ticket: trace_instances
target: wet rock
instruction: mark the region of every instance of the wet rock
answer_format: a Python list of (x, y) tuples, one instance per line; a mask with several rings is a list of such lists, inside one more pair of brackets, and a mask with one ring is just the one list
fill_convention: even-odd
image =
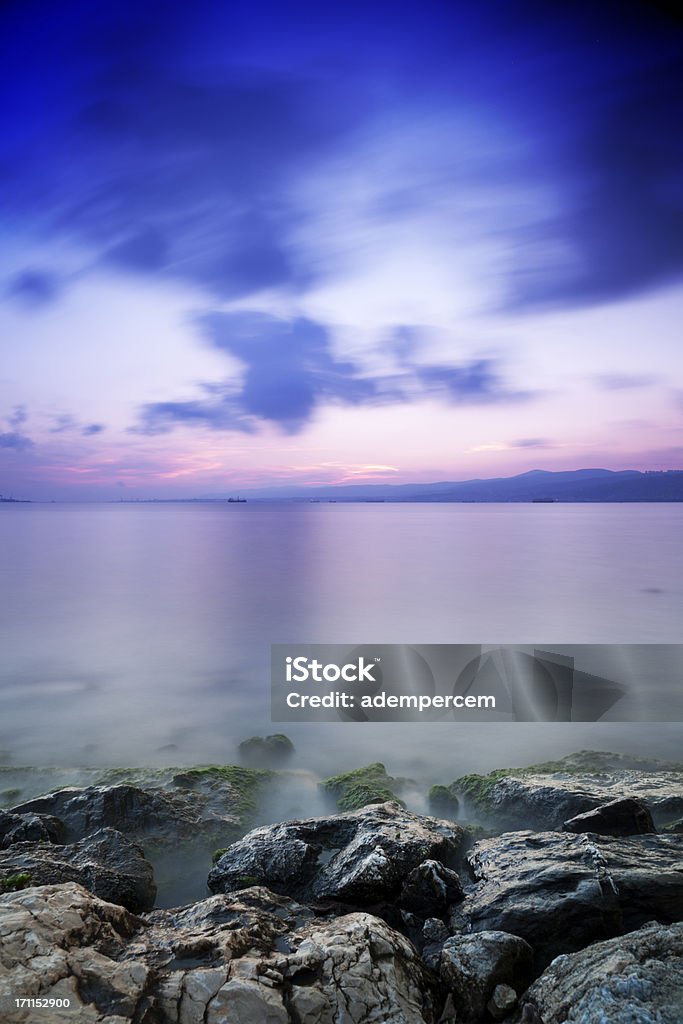
[(593, 810), (582, 813), (564, 822), (562, 827), (564, 831), (576, 833), (594, 832), (602, 835), (621, 836), (655, 833), (656, 829), (650, 811), (641, 801), (633, 798), (623, 798), (606, 803)]
[(656, 824), (662, 824), (683, 816), (683, 766), (653, 761), (642, 761), (621, 755), (584, 751), (555, 762), (519, 769), (499, 769), (485, 776), (473, 775), (464, 776), (449, 787), (465, 801), (466, 809), (502, 829), (531, 828), (541, 830), (560, 829), (565, 821), (612, 801), (626, 799), (637, 799), (648, 807)]
[(545, 1024), (564, 1024), (568, 1021), (587, 1024), (680, 1024), (683, 1004), (683, 924), (668, 925), (652, 924), (618, 938), (594, 944), (579, 952), (557, 958), (523, 996), (524, 1021), (541, 1021)]
[(207, 807), (208, 799), (204, 794), (196, 795), (183, 791), (148, 790), (125, 784), (112, 786), (94, 786), (83, 789), (67, 788), (35, 799), (13, 809), (14, 813), (52, 815), (64, 822), (67, 840), (82, 838), (101, 828), (113, 828), (139, 838), (150, 837), (173, 844), (181, 839), (196, 838), (198, 832), (224, 837), (239, 825), (238, 818), (230, 814), (220, 814)]
[(31, 843), (17, 843), (0, 853), (0, 881), (24, 875), (24, 886), (47, 885), (68, 882), (78, 883), (102, 899), (121, 905), (136, 913), (153, 907), (156, 891), (152, 867), (145, 859), (141, 848), (113, 829), (102, 829), (85, 839), (71, 845), (57, 845), (43, 842)]
[[(453, 823), (409, 813), (394, 802), (380, 805), (371, 805), (353, 813), (286, 822), (257, 828), (228, 848), (209, 875), (209, 888), (214, 892), (229, 892), (254, 884), (265, 885), (277, 892), (290, 894), (299, 899), (317, 902), (327, 900), (360, 906), (370, 906), (386, 900), (395, 900), (412, 871), (425, 861), (434, 860), (448, 867), (454, 864), (464, 836), (463, 830)], [(455, 884), (448, 875), (436, 881), (437, 887), (448, 884), (454, 889)]]
[(4, 849), (18, 842), (46, 842), (57, 843), (63, 840), (65, 832), (64, 824), (57, 818), (49, 815), (41, 815), (34, 813), (17, 813), (0, 811), (0, 849)]
[[(515, 935), (499, 931), (484, 931), (476, 934), (455, 936), (448, 939), (442, 949), (439, 967), (441, 980), (449, 987), (457, 1014), (457, 1020), (470, 1024), (476, 1024), (481, 1018), (489, 1002), (494, 999), (494, 993), (499, 986), (510, 987), (516, 1000), (515, 987), (521, 991), (526, 988), (532, 976), (533, 951), (527, 942)], [(500, 1001), (501, 993), (495, 999)]]
[(398, 901), (400, 906), (423, 917), (439, 917), (445, 914), (450, 906), (463, 899), (464, 895), (461, 881), (457, 873), (435, 860), (425, 860), (411, 871), (404, 881)]
[(260, 888), (229, 896), (215, 896), (191, 906), (136, 918), (73, 885), (40, 887), (0, 898), (0, 1010), (4, 1024), (27, 1024), (33, 1011), (16, 1010), (13, 1000), (19, 984), (25, 997), (67, 995), (73, 1000), (69, 1018), (87, 1023), (141, 1020), (164, 1024), (260, 1024), (326, 1024), (376, 1021), (385, 1024), (436, 1024), (441, 1006), (433, 978), (425, 970), (412, 944), (382, 921), (362, 912), (327, 920), (314, 919), (306, 908)]
[(680, 869), (683, 838), (676, 836), (645, 835), (628, 838), (566, 833), (536, 833), (528, 831), (507, 834), (477, 843), (467, 856), (477, 884), (457, 909), (458, 925), (478, 932), (493, 929), (510, 932), (526, 939), (534, 949), (536, 966), (540, 969), (558, 954), (576, 951), (588, 943), (610, 937), (653, 919), (668, 922), (683, 919), (683, 874)]

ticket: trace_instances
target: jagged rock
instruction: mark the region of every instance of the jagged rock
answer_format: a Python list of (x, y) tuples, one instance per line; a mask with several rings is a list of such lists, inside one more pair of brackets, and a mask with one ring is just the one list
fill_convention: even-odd
[(17, 813), (0, 811), (0, 850), (19, 842), (35, 842), (39, 841), (57, 843), (63, 840), (65, 832), (65, 827), (59, 819), (51, 816), (32, 813)]
[(641, 801), (649, 808), (655, 824), (662, 825), (683, 815), (683, 766), (654, 761), (643, 761), (621, 755), (584, 751), (555, 762), (518, 769), (499, 769), (485, 776), (468, 774), (448, 787), (463, 799), (471, 811), (475, 810), (478, 817), (505, 829), (530, 828), (541, 830), (560, 829), (565, 821), (612, 801), (631, 798)]
[(290, 894), (300, 899), (317, 901), (330, 900), (360, 906), (370, 906), (399, 896), (402, 886), (412, 871), (427, 860), (439, 861), (447, 867), (454, 865), (464, 834), (463, 830), (453, 823), (414, 814), (393, 803), (367, 806), (356, 812), (334, 816), (305, 819), (260, 827), (229, 847), (209, 875), (209, 888), (214, 892), (230, 892), (255, 883), (265, 885), (277, 892)]
[(251, 889), (232, 896), (215, 896), (191, 906), (135, 918), (120, 908), (103, 902), (76, 885), (42, 887), (0, 897), (0, 1010), (4, 1024), (29, 1024), (33, 1011), (14, 1008), (14, 995), (72, 998), (68, 1019), (91, 1024), (144, 1020), (162, 1024), (293, 1024), (350, 1024), (361, 1021), (388, 1024), (436, 1024), (440, 1007), (433, 980), (425, 970), (411, 944), (382, 921), (362, 912), (328, 920), (313, 919), (307, 909), (263, 889)]
[(218, 836), (224, 836), (237, 826), (239, 820), (233, 815), (223, 815), (205, 811), (207, 799), (204, 795), (158, 790), (146, 790), (128, 784), (111, 786), (94, 786), (84, 789), (68, 788), (40, 797), (12, 809), (14, 813), (35, 813), (55, 816), (65, 824), (67, 840), (82, 838), (101, 828), (114, 828), (134, 837), (152, 837), (174, 843), (183, 838), (194, 838), (199, 830)]
[(58, 845), (43, 842), (29, 843), (17, 843), (0, 853), (0, 880), (19, 876), (29, 876), (24, 882), (34, 886), (70, 882), (78, 883), (102, 899), (119, 904), (134, 912), (150, 909), (154, 903), (156, 892), (152, 867), (145, 859), (141, 848), (113, 829), (102, 829), (85, 839), (70, 845)]
[(506, 834), (477, 843), (467, 857), (478, 883), (455, 910), (455, 925), (479, 931), (494, 929), (510, 932), (526, 939), (534, 949), (537, 967), (542, 968), (556, 955), (575, 951), (590, 942), (610, 937), (655, 918), (665, 922), (683, 919), (683, 873), (680, 869), (683, 837), (650, 835), (620, 838), (590, 834), (522, 832)]
[(563, 831), (579, 833), (591, 832), (603, 835), (620, 836), (655, 833), (656, 829), (650, 811), (641, 801), (631, 798), (623, 798), (606, 803), (593, 810), (577, 815), (563, 823)]
[(454, 936), (448, 939), (442, 948), (439, 969), (441, 978), (450, 989), (459, 1020), (469, 1024), (476, 1024), (481, 1018), (489, 1001), (493, 999), (496, 987), (503, 985), (525, 990), (532, 976), (533, 952), (527, 942), (515, 935), (499, 931), (484, 931), (475, 934)]
[(463, 899), (464, 895), (461, 881), (457, 873), (435, 860), (425, 860), (411, 871), (404, 881), (398, 901), (400, 906), (423, 917), (439, 917), (447, 912), (451, 905)]
[(524, 1021), (541, 1021), (545, 1024), (564, 1024), (569, 1021), (579, 1024), (680, 1024), (683, 1004), (683, 924), (668, 925), (652, 924), (618, 938), (594, 944), (579, 952), (558, 957), (523, 996)]

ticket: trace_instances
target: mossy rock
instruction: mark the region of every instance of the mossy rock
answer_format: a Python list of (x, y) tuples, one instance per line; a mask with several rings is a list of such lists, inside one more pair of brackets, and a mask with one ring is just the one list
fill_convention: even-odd
[(205, 790), (213, 785), (228, 783), (234, 798), (233, 813), (248, 820), (257, 808), (259, 795), (263, 788), (276, 777), (276, 773), (266, 769), (254, 769), (233, 765), (208, 765), (194, 767), (177, 773), (172, 780), (174, 786), (185, 789), (201, 788)]
[(662, 827), (661, 831), (666, 834), (671, 834), (678, 835), (683, 834), (683, 819), (678, 819), (678, 820), (668, 823)]
[(435, 815), (448, 818), (455, 817), (459, 809), (459, 801), (457, 796), (451, 786), (436, 784), (431, 787), (428, 794), (428, 799), (430, 810)]
[(357, 810), (369, 804), (396, 801), (405, 807), (405, 802), (396, 795), (403, 788), (404, 780), (389, 776), (383, 764), (377, 762), (327, 779), (320, 784), (322, 790), (335, 798), (338, 810), (345, 811)]

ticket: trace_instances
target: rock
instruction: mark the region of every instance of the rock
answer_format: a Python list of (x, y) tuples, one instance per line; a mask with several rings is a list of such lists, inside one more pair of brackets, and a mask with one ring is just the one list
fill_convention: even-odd
[(90, 1024), (137, 1020), (169, 1024), (293, 1024), (347, 1024), (376, 1021), (385, 1024), (436, 1024), (441, 1006), (433, 978), (426, 972), (411, 944), (384, 922), (365, 913), (353, 913), (329, 920), (314, 919), (306, 908), (262, 889), (250, 889), (237, 895), (212, 897), (191, 906), (134, 918), (121, 908), (105, 903), (73, 884), (30, 889), (0, 898), (0, 1014), (3, 1024), (29, 1024), (35, 1011), (14, 1008), (16, 991), (29, 998), (67, 996), (73, 1000), (68, 1019)]
[(683, 818), (674, 821), (669, 823), (663, 827), (662, 832), (669, 834), (683, 834)]
[(464, 776), (449, 787), (464, 800), (466, 805), (487, 821), (505, 829), (530, 828), (541, 830), (560, 829), (565, 821), (612, 801), (630, 798), (643, 802), (650, 810), (655, 824), (663, 824), (683, 815), (683, 766), (664, 762), (642, 761), (621, 755), (584, 751), (555, 762), (518, 769), (499, 769), (485, 776), (473, 775)]
[(532, 976), (533, 952), (527, 942), (515, 935), (499, 931), (484, 931), (476, 934), (455, 936), (447, 939), (442, 949), (440, 961), (440, 977), (450, 990), (457, 1013), (457, 1020), (470, 1024), (476, 1024), (481, 1018), (489, 1002), (493, 1000), (496, 988), (500, 986), (510, 987), (516, 1001), (516, 994), (513, 985), (522, 990), (526, 988)]
[(457, 873), (435, 860), (425, 860), (411, 871), (404, 881), (398, 901), (400, 906), (423, 917), (439, 917), (445, 914), (450, 906), (463, 899), (464, 894), (461, 882)]
[(647, 807), (640, 801), (633, 798), (623, 798), (605, 803), (594, 810), (582, 813), (564, 822), (562, 827), (564, 831), (579, 833), (591, 832), (603, 835), (626, 836), (656, 832), (652, 817)]
[(579, 952), (557, 958), (523, 996), (524, 1012), (530, 1011), (523, 1021), (541, 1021), (545, 1024), (564, 1024), (569, 1021), (581, 1024), (680, 1024), (683, 1004), (683, 924), (651, 924), (621, 937), (591, 945)]
[(150, 837), (175, 844), (179, 839), (196, 837), (199, 830), (222, 837), (238, 824), (238, 819), (231, 815), (222, 816), (204, 812), (207, 798), (192, 796), (185, 792), (168, 792), (160, 790), (146, 790), (130, 785), (95, 786), (84, 789), (67, 788), (35, 799), (13, 809), (15, 813), (35, 813), (55, 816), (65, 824), (67, 840), (82, 838), (101, 828), (113, 828), (139, 838)]
[[(447, 868), (454, 865), (465, 832), (453, 823), (408, 812), (395, 803), (368, 806), (348, 814), (291, 821), (255, 829), (226, 850), (210, 873), (208, 883), (212, 892), (230, 892), (253, 884), (266, 885), (275, 892), (291, 894), (298, 899), (316, 902), (333, 901), (360, 907), (396, 900), (412, 871), (425, 861), (438, 861)], [(428, 867), (420, 877), (414, 875), (414, 885), (445, 887), (446, 894), (458, 888), (450, 875)], [(405, 893), (410, 898), (411, 884)], [(422, 916), (433, 916), (430, 910)]]
[(57, 843), (63, 840), (65, 832), (64, 824), (57, 818), (49, 815), (41, 815), (33, 813), (16, 813), (0, 811), (0, 850), (19, 842), (39, 841)]
[(450, 786), (438, 785), (434, 785), (429, 789), (428, 800), (430, 809), (432, 813), (440, 817), (455, 818), (459, 810), (460, 804), (457, 795)]
[(404, 780), (394, 778), (388, 775), (384, 765), (378, 762), (327, 779), (320, 784), (323, 791), (333, 797), (339, 810), (344, 811), (356, 810), (369, 804), (379, 804), (391, 801), (402, 803), (397, 794), (403, 789)]
[(496, 1021), (502, 1021), (513, 1010), (517, 1003), (517, 994), (513, 988), (508, 985), (502, 984), (496, 986), (490, 1000), (487, 1004), (487, 1010), (491, 1017)]
[(590, 942), (611, 937), (654, 918), (666, 922), (683, 919), (683, 874), (680, 870), (683, 838), (676, 836), (646, 835), (623, 838), (582, 834), (522, 832), (506, 834), (477, 843), (467, 856), (477, 884), (455, 911), (455, 925), (476, 931), (501, 930), (521, 936), (534, 948), (536, 967), (542, 969), (556, 955), (575, 951)]
[(0, 880), (26, 875), (24, 886), (49, 885), (66, 882), (78, 883), (102, 899), (119, 904), (134, 912), (150, 909), (154, 903), (156, 892), (152, 867), (145, 859), (141, 848), (113, 829), (102, 829), (85, 839), (70, 845), (56, 845), (44, 842), (18, 843), (0, 853)]
[(284, 734), (275, 734), (264, 737), (253, 737), (240, 743), (238, 748), (241, 762), (251, 768), (279, 768), (288, 762), (296, 750), (291, 740)]

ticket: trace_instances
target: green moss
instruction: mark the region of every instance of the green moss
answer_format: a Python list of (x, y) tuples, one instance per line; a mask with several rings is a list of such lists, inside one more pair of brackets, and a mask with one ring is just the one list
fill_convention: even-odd
[(511, 774), (516, 774), (516, 769), (498, 769), (486, 775), (471, 774), (464, 776), (452, 783), (453, 790), (479, 806), (487, 807), (491, 804), (492, 791), (500, 779)]
[(212, 855), (212, 864), (216, 864), (220, 859), (225, 852), (227, 851), (228, 847), (223, 847), (215, 850)]
[(428, 800), (431, 811), (436, 814), (447, 815), (452, 815), (456, 814), (459, 808), (459, 803), (458, 798), (452, 786), (448, 786), (437, 784), (431, 787), (428, 794)]
[(6, 893), (18, 891), (23, 889), (30, 885), (31, 881), (31, 875), (27, 872), (21, 872), (6, 876), (0, 880), (0, 893)]
[(396, 801), (405, 806), (404, 802), (398, 797), (396, 791), (402, 788), (403, 780), (389, 776), (383, 764), (377, 762), (330, 778), (320, 783), (322, 790), (335, 798), (338, 809), (342, 811), (356, 810), (369, 804)]
[(173, 778), (173, 784), (181, 788), (194, 788), (206, 783), (228, 783), (235, 801), (233, 808), (234, 812), (241, 817), (248, 817), (257, 809), (257, 797), (267, 783), (277, 777), (276, 773), (267, 769), (254, 769), (231, 765), (208, 765), (195, 767), (177, 774)]

